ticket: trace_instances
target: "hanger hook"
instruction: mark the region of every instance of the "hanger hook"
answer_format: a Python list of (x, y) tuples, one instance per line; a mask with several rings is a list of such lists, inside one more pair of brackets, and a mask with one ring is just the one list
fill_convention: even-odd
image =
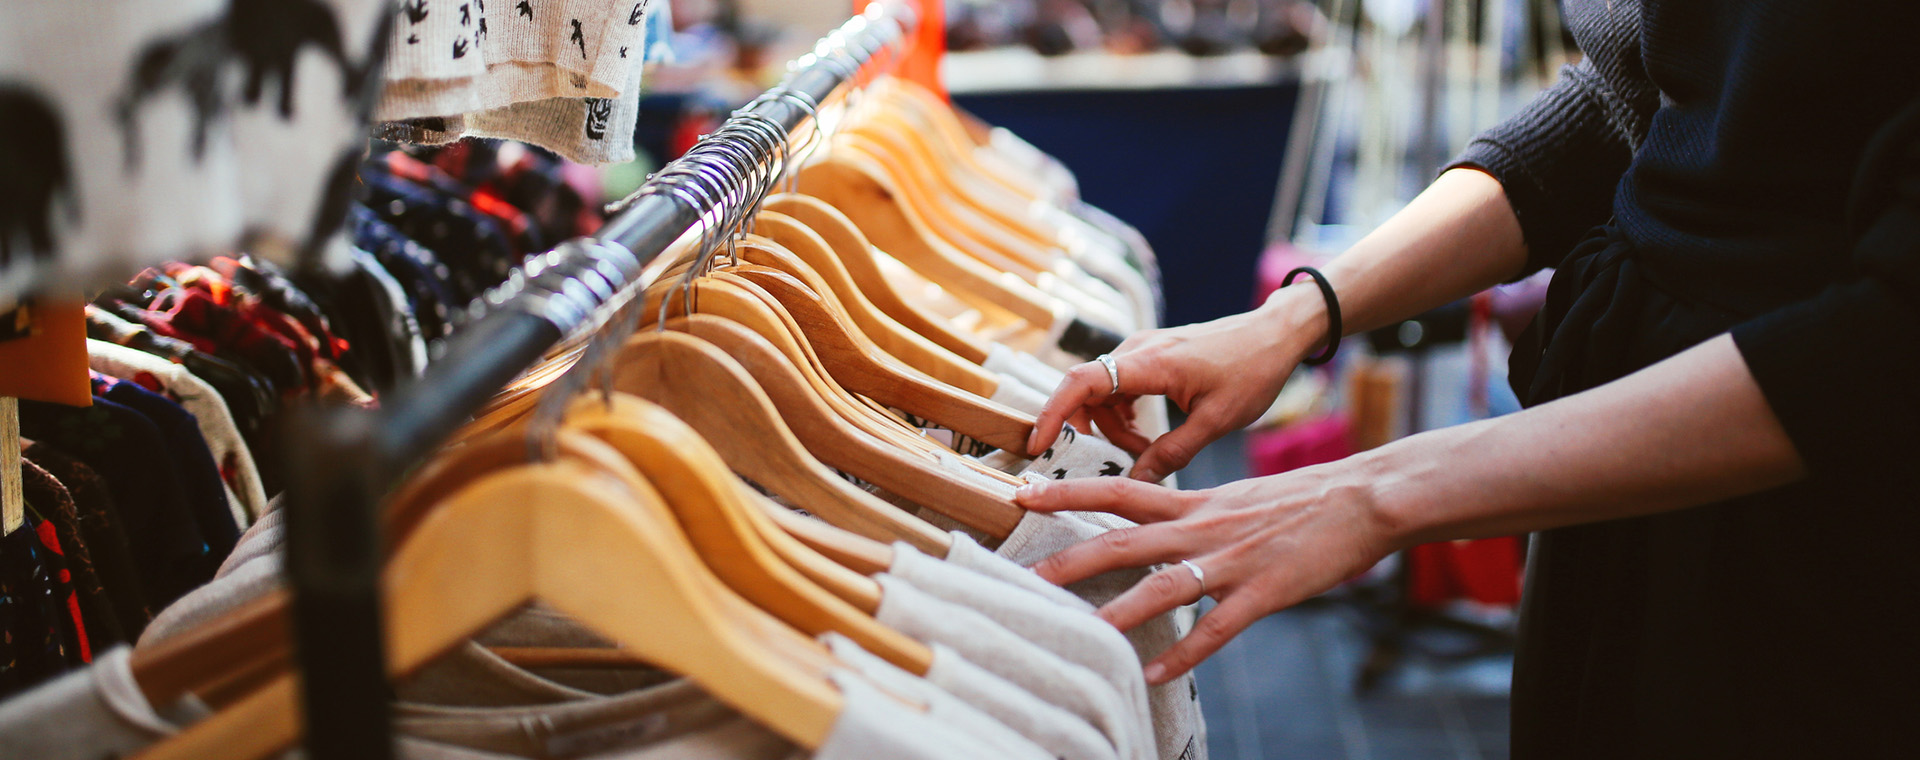
[[(715, 232), (714, 224), (708, 221), (706, 214), (716, 200), (705, 187), (691, 180), (698, 178), (682, 158), (662, 170), (643, 190), (652, 193), (667, 193), (676, 200), (683, 202), (692, 210), (701, 229), (699, 241), (696, 245), (696, 261), (699, 254), (705, 251)], [(657, 329), (664, 330), (672, 298), (671, 290), (661, 301), (658, 316)], [(685, 295), (690, 288), (690, 276), (684, 276), (673, 288), (682, 292), (684, 304), (691, 314), (691, 298)]]
[[(610, 258), (597, 255), (595, 246), (618, 245), (589, 239), (566, 241), (539, 261), (540, 271), (528, 280), (527, 289), (556, 324), (575, 326), (569, 333), (584, 332), (591, 335), (606, 324), (593, 325), (591, 319), (623, 292), (621, 273), (604, 271), (599, 265), (612, 262)], [(550, 384), (540, 399), (527, 430), (528, 456), (535, 461), (552, 461), (557, 455), (557, 431), (564, 412), (566, 400), (578, 392), (606, 349), (594, 350), (599, 341), (590, 339), (577, 362)]]
[(812, 131), (810, 139), (806, 142), (801, 156), (793, 160), (792, 168), (784, 173), (787, 185), (786, 192), (797, 192), (798, 184), (798, 169), (811, 159), (814, 152), (824, 143), (826, 138), (819, 117), (819, 103), (811, 96), (784, 83), (767, 94), (773, 95), (775, 100), (789, 102), (804, 113), (806, 121), (810, 123)]
[(778, 122), (763, 114), (752, 111), (746, 111), (739, 114), (740, 123), (766, 139), (770, 159), (760, 181), (754, 187), (754, 196), (748, 207), (747, 231), (752, 232), (754, 219), (767, 197), (789, 167), (791, 143), (789, 134)]

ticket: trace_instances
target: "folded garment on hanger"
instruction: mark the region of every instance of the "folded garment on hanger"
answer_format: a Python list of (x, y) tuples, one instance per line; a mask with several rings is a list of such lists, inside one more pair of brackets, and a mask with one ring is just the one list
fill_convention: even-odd
[(283, 4), (251, 0), (78, 0), (60, 3), (6, 3), (0, 12), (0, 100), (5, 103), (7, 164), (20, 168), (8, 183), (22, 193), (0, 234), (0, 305), (32, 289), (55, 285), (78, 289), (117, 283), (147, 264), (226, 252), (255, 239), (259, 253), (286, 262), (307, 253), (338, 267), (347, 259), (338, 215), (364, 144), (366, 94), (385, 38), (378, 35), (387, 5), (373, 0), (297, 0)]

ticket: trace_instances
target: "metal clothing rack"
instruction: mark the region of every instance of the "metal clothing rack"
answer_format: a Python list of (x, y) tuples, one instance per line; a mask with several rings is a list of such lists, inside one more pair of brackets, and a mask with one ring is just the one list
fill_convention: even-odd
[[(386, 760), (394, 756), (378, 585), (384, 549), (376, 529), (380, 498), (504, 387), (557, 347), (593, 334), (648, 284), (642, 271), (675, 241), (739, 199), (742, 176), (709, 173), (704, 165), (674, 173), (683, 162), (699, 163), (699, 147), (644, 184), (593, 237), (573, 240), (529, 259), (500, 286), (476, 301), (469, 311), (483, 314), (452, 339), (446, 354), (412, 382), (387, 397), (378, 411), (308, 408), (295, 410), (288, 426), (286, 514), (294, 638), (305, 718), (305, 749), (312, 760)], [(899, 44), (915, 26), (914, 11), (898, 1), (872, 4), (792, 64), (781, 84), (734, 115), (728, 126), (753, 125), (781, 141), (739, 142), (727, 148), (735, 166), (770, 167), (787, 159), (785, 139), (875, 56)], [(723, 192), (696, 194), (672, 182), (697, 172)]]

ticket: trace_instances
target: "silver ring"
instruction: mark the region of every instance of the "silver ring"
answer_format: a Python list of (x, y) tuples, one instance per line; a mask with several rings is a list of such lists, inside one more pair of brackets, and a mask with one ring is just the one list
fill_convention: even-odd
[(1116, 359), (1110, 354), (1100, 354), (1096, 360), (1104, 366), (1111, 382), (1111, 387), (1109, 395), (1117, 395), (1120, 390), (1119, 372)]
[(1207, 592), (1207, 586), (1204, 572), (1197, 564), (1190, 560), (1181, 560), (1180, 564), (1184, 566), (1191, 572), (1198, 583), (1199, 583), (1201, 596), (1205, 596)]

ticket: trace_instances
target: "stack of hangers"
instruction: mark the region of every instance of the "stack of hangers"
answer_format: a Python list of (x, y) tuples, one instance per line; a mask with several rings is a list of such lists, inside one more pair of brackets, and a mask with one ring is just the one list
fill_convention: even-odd
[[(718, 208), (655, 263), (655, 278), (589, 342), (558, 353), (514, 384), (384, 503), (389, 656), (401, 757), (1204, 758), (1204, 725), (1190, 675), (1148, 688), (1139, 668), (1184, 633), (1171, 612), (1122, 635), (1091, 614), (1146, 573), (1115, 571), (1062, 590), (1025, 569), (1053, 552), (1126, 523), (1108, 514), (1027, 514), (1011, 498), (1026, 479), (1124, 475), (1132, 458), (1083, 419), (1037, 458), (1024, 453), (1037, 409), (1064, 369), (1157, 322), (1150, 253), (1108, 220), (1077, 213), (1056, 163), (1018, 149), (911, 84), (884, 79), (865, 88), (855, 106), (828, 103), (797, 147), (765, 120), (737, 117), (641, 190)], [(0, 709), (0, 734), (39, 757), (258, 758), (286, 749), (298, 733), (279, 553), (285, 530), (272, 512), (244, 535), (214, 581), (162, 612), (131, 654), (124, 650)], [(1165, 430), (1163, 407), (1113, 411), (1151, 436)]]
[(295, 398), (369, 407), (378, 393), (420, 373), (475, 295), (500, 281), (515, 263), (559, 240), (598, 228), (599, 215), (568, 180), (566, 164), (535, 150), (466, 142), (437, 151), (379, 153), (362, 166), (363, 189), (351, 212), (357, 245), (352, 269), (338, 277), (312, 271), (290, 274), (254, 256), (215, 257), (204, 265), (171, 262), (146, 270), (125, 285), (103, 291), (86, 309), (92, 405), (81, 407), (37, 401), (22, 401), (26, 521), (0, 538), (0, 695), (11, 694), (92, 662), (94, 652), (137, 640), (155, 613), (213, 578), (244, 530), (270, 511), (268, 497), (281, 491), (277, 429), (280, 412)]

